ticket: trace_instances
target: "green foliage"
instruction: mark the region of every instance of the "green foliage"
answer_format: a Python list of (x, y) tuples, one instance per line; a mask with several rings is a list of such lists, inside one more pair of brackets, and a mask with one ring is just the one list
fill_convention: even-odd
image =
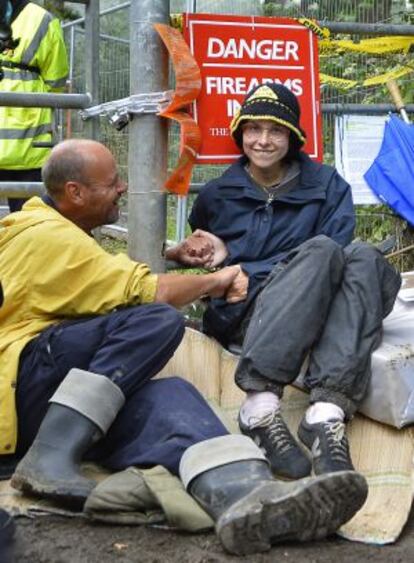
[(357, 212), (357, 220), (356, 237), (375, 244), (382, 241), (394, 230), (397, 220), (393, 213), (385, 206), (378, 205), (374, 205), (364, 207)]
[(103, 236), (100, 242), (101, 246), (108, 252), (111, 254), (127, 253), (127, 243), (124, 241), (115, 239), (111, 237), (107, 236)]
[[(393, 250), (402, 250), (414, 243), (414, 228), (409, 225), (401, 218), (397, 216), (385, 205), (372, 205), (372, 206), (357, 207), (357, 222), (355, 235), (357, 239), (375, 244), (383, 241), (391, 236), (395, 236), (396, 242), (396, 248)], [(392, 263), (401, 271), (409, 271), (414, 269), (414, 251), (407, 251), (400, 254), (391, 259)]]
[(287, 11), (282, 3), (274, 2), (269, 2), (263, 5), (263, 11), (264, 15), (268, 17), (273, 16), (280, 16), (287, 17), (290, 15), (294, 15), (296, 11), (294, 8), (291, 14), (288, 9)]

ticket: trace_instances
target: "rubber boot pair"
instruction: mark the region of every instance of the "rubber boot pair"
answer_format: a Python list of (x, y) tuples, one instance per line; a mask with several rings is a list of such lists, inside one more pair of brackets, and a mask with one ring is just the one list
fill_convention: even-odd
[(180, 466), (180, 475), (188, 491), (214, 520), (217, 534), (223, 546), (228, 552), (239, 555), (267, 551), (275, 544), (289, 540), (305, 541), (322, 539), (331, 534), (350, 519), (364, 504), (368, 491), (366, 482), (363, 476), (354, 471), (346, 471), (305, 478), (292, 482), (278, 481), (274, 479), (270, 468), (261, 451), (252, 440), (244, 436), (230, 435), (202, 442), (191, 447), (184, 453)]
[(85, 452), (97, 441), (105, 435), (125, 401), (122, 391), (106, 377), (78, 369), (72, 369), (68, 374), (50, 400), (51, 404), (42, 422), (37, 435), (32, 445), (17, 467), (11, 481), (11, 486), (23, 492), (50, 499), (76, 510), (82, 510), (84, 502), (96, 484), (93, 480), (88, 479), (81, 473), (80, 464)]

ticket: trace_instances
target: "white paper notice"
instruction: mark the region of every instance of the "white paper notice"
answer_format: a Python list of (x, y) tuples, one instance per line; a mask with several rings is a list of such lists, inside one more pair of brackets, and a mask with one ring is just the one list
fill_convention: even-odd
[(355, 205), (383, 203), (375, 195), (362, 177), (376, 157), (380, 149), (383, 137), (384, 127), (387, 116), (342, 115), (335, 118), (335, 164), (338, 171), (351, 186)]

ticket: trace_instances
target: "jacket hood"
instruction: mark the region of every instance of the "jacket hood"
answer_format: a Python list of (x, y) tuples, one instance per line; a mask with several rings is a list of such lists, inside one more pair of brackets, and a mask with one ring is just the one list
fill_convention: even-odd
[[(25, 230), (45, 221), (56, 220), (67, 220), (57, 211), (42, 201), (42, 199), (38, 197), (33, 197), (24, 204), (22, 211), (12, 213), (8, 215), (0, 221), (0, 249), (17, 235)], [(25, 210), (32, 212), (30, 213), (25, 213)]]

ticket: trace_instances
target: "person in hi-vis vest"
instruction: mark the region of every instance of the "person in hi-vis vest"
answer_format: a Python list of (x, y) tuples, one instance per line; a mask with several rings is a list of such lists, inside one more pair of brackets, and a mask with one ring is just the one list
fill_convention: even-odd
[[(11, 26), (13, 40), (19, 43), (12, 49), (7, 49), (0, 54), (0, 91), (7, 92), (45, 93), (63, 91), (68, 73), (68, 60), (60, 22), (46, 10), (34, 3), (27, 0), (7, 0), (6, 5), (5, 19)], [(47, 146), (38, 147), (36, 143), (52, 143), (52, 112), (51, 108), (0, 107), (0, 182), (32, 182), (41, 181), (41, 168), (51, 149)], [(19, 211), (25, 200), (20, 198), (9, 198), (10, 211)]]

